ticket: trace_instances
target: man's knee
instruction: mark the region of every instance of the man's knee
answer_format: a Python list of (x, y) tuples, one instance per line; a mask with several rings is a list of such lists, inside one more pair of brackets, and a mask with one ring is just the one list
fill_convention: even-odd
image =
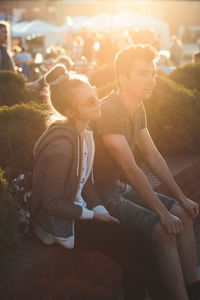
[(187, 226), (191, 226), (191, 228), (193, 224), (193, 220), (191, 216), (186, 212), (184, 208), (182, 208), (179, 204), (175, 204), (172, 209), (171, 212), (173, 214), (179, 218), (183, 223), (184, 227)]
[(165, 228), (159, 222), (154, 229), (152, 235), (154, 241), (157, 246), (161, 245), (166, 244), (170, 246), (176, 247), (176, 235), (174, 234), (169, 234)]

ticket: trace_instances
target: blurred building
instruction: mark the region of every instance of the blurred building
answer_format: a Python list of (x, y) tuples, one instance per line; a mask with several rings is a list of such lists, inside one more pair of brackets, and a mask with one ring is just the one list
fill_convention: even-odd
[(200, 6), (200, 1), (140, 1), (132, 1), (118, 0), (114, 1), (96, 0), (71, 0), (49, 1), (18, 1), (6, 1), (0, 2), (0, 19), (10, 20), (12, 18), (21, 21), (26, 20), (28, 21), (36, 19), (40, 19), (54, 24), (59, 26), (64, 24), (67, 15), (74, 16), (93, 16), (105, 12), (115, 15), (123, 11), (132, 11), (139, 14), (161, 20), (169, 24), (171, 34), (177, 34), (180, 25), (186, 26), (200, 26), (200, 20), (199, 16)]

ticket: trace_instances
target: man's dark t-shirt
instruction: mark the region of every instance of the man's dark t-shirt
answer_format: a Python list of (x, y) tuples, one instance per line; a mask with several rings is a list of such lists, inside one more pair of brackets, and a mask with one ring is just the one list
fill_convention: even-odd
[(94, 164), (95, 183), (97, 187), (101, 188), (112, 185), (121, 177), (122, 173), (119, 167), (105, 147), (102, 140), (101, 135), (106, 134), (115, 134), (124, 135), (132, 151), (134, 149), (137, 136), (139, 130), (146, 127), (146, 115), (144, 106), (141, 104), (133, 116), (130, 113), (120, 100), (119, 96), (113, 92), (105, 97), (101, 106), (101, 110), (102, 114), (93, 124), (94, 136), (96, 148)]

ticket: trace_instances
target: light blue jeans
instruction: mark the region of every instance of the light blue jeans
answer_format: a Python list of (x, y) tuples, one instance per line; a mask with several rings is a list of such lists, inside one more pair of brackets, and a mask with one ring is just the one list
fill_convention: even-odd
[[(129, 226), (133, 226), (134, 229), (144, 232), (150, 236), (152, 232), (159, 220), (155, 212), (152, 211), (148, 208), (146, 206), (142, 199), (136, 194), (130, 185), (126, 184), (120, 182), (114, 186), (110, 189), (97, 189), (109, 213), (122, 221), (128, 222)], [(160, 200), (165, 206), (170, 211), (176, 201), (173, 199), (159, 193), (155, 193)]]

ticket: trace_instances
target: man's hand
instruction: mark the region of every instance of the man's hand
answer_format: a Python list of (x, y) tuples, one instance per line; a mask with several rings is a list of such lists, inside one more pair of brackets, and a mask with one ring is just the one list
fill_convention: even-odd
[(184, 230), (182, 222), (179, 218), (175, 216), (170, 213), (166, 214), (165, 214), (159, 217), (160, 221), (160, 222), (165, 228), (169, 234), (178, 234), (182, 232)]
[(199, 205), (193, 201), (185, 197), (184, 200), (180, 201), (179, 203), (189, 214), (192, 218), (196, 218), (199, 214)]
[(111, 222), (118, 223), (119, 225), (120, 221), (116, 218), (111, 216), (112, 215), (106, 214), (100, 214), (95, 212), (94, 215), (94, 220), (96, 220), (104, 222)]

